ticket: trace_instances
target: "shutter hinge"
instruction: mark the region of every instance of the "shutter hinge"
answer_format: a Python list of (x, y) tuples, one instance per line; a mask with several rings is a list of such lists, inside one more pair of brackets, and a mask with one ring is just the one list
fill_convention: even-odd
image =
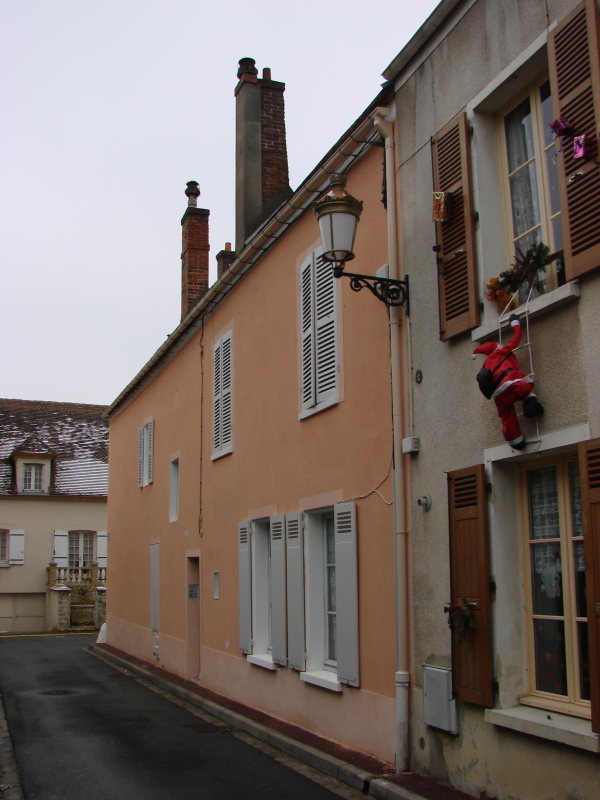
[(492, 602), (495, 602), (496, 596), (496, 591), (497, 587), (495, 579), (491, 579), (489, 584), (490, 592), (490, 598)]
[(473, 136), (474, 134), (474, 128), (473, 126), (469, 126), (468, 129), (469, 136)]
[(480, 218), (479, 213), (478, 211), (474, 211), (473, 216), (473, 218), (475, 222), (479, 222)]
[(492, 483), (490, 482), (486, 482), (486, 490), (488, 495), (491, 495), (492, 491)]
[(493, 680), (492, 683), (492, 687), (493, 691), (497, 694), (499, 693), (499, 683), (497, 680)]
[(436, 246), (432, 246), (433, 253), (434, 252), (440, 252), (442, 249), (441, 245), (434, 245)]
[(478, 304), (479, 310), (482, 314), (484, 310), (484, 304), (483, 302), (479, 302)]

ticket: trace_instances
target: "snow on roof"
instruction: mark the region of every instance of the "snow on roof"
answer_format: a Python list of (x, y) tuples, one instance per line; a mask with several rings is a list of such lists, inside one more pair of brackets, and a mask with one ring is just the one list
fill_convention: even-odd
[(108, 422), (103, 416), (107, 406), (70, 403), (0, 399), (0, 494), (16, 494), (16, 486), (13, 457), (15, 453), (52, 457), (52, 474), (50, 493), (54, 495), (95, 496), (106, 496), (108, 484)]

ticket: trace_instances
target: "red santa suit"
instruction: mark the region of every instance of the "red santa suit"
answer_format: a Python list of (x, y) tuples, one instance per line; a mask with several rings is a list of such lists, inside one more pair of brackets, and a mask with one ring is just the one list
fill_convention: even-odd
[(487, 342), (474, 349), (473, 358), (479, 353), (487, 356), (483, 366), (491, 371), (494, 385), (493, 396), (502, 425), (502, 434), (507, 443), (516, 450), (524, 449), (526, 443), (520, 427), (514, 405), (517, 400), (524, 401), (524, 413), (526, 417), (540, 416), (544, 410), (533, 390), (534, 386), (532, 377), (526, 375), (521, 371), (519, 363), (513, 351), (519, 346), (522, 334), (520, 322), (516, 315), (511, 315), (511, 325), (514, 331), (513, 337), (508, 344), (502, 347), (498, 344)]

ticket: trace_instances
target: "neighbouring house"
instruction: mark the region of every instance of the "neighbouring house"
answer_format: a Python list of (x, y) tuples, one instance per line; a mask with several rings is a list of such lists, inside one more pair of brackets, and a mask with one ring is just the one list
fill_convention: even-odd
[[(421, 440), (419, 453), (410, 455), (413, 661), (412, 668), (411, 767), (448, 781), (475, 796), (529, 800), (600, 797), (600, 325), (600, 181), (598, 145), (600, 128), (600, 76), (598, 6), (595, 0), (527, 0), (444, 1), (383, 73), (394, 89), (395, 133), (401, 264), (410, 277), (411, 313), (407, 336), (413, 435)], [(474, 380), (485, 359), (472, 351), (508, 344), (516, 328), (510, 324), (511, 310), (519, 316), (523, 335), (517, 355), (525, 377), (533, 375), (544, 415), (524, 418), (520, 401), (516, 405), (525, 446), (509, 418), (504, 438), (494, 399), (486, 400)], [(548, 268), (522, 285), (503, 314), (488, 287), (520, 255), (541, 242), (550, 248)], [(506, 364), (493, 374), (498, 410), (508, 412), (515, 373), (503, 377)], [(452, 604), (453, 640), (444, 609)]]
[(259, 78), (252, 59), (241, 60), (237, 88), (237, 184), (236, 251), (226, 247), (217, 255), (219, 279), (208, 287), (208, 210), (197, 207), (198, 184), (188, 183), (189, 205), (182, 219), (182, 323), (110, 407), (110, 474), (109, 517), (111, 570), (107, 614), (107, 643), (268, 714), (393, 763), (395, 755), (396, 659), (389, 320), (385, 306), (334, 279), (331, 266), (324, 261), (313, 201), (328, 190), (330, 173), (345, 172), (348, 191), (365, 201), (355, 248), (357, 265), (372, 274), (387, 263), (386, 211), (382, 200), (383, 148), (369, 115), (388, 93), (382, 93), (293, 194), (289, 189), (283, 103), (284, 84), (273, 80), (268, 69)]
[(69, 403), (0, 399), (0, 632), (36, 632), (100, 626), (104, 620), (107, 543), (106, 506), (108, 470), (108, 422), (103, 416), (106, 406)]

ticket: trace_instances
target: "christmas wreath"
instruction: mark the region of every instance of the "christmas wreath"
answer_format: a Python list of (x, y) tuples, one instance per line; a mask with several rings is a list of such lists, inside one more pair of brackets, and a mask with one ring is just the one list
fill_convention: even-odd
[(542, 291), (543, 287), (541, 276), (546, 271), (546, 267), (550, 262), (550, 248), (542, 242), (531, 246), (524, 254), (518, 247), (514, 262), (509, 270), (500, 273), (499, 279), (500, 288), (513, 294), (517, 292), (524, 286)]
[(462, 605), (459, 605), (451, 603), (444, 608), (444, 612), (449, 614), (448, 623), (450, 629), (456, 631), (458, 641), (461, 643), (467, 639), (470, 631), (476, 628), (476, 624), (474, 616), (471, 609), (477, 607), (476, 603), (469, 602), (464, 598), (462, 598)]

